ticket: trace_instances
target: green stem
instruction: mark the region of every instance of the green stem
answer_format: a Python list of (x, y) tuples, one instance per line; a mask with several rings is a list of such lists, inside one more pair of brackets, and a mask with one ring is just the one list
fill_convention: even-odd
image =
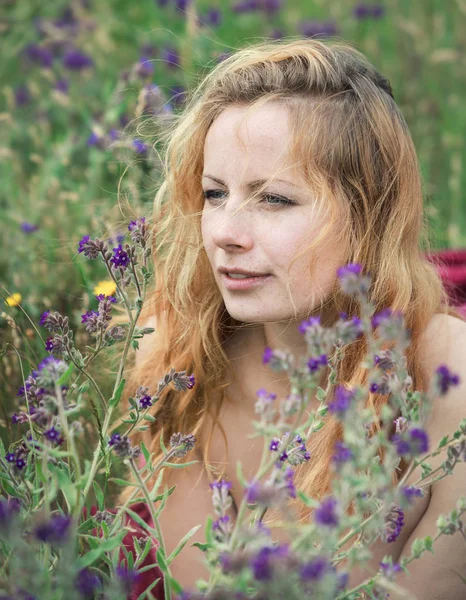
[[(144, 494), (157, 534), (157, 540), (161, 549), (163, 552), (164, 557), (166, 557), (166, 553), (164, 539), (156, 513), (153, 506), (148, 489), (141, 477), (139, 472), (134, 463), (134, 460), (130, 458), (129, 461), (131, 468)], [(167, 600), (171, 600), (171, 594), (170, 581), (172, 578), (168, 562), (167, 565), (167, 571), (168, 577), (164, 577), (164, 598)]]

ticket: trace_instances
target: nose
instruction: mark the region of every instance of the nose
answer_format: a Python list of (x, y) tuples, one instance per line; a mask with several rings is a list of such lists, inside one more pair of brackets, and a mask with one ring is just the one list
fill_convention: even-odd
[(211, 215), (214, 221), (212, 224), (212, 241), (219, 247), (229, 247), (233, 246), (246, 248), (251, 246), (253, 239), (253, 227), (252, 216), (245, 206), (241, 206), (242, 200), (238, 200), (238, 202), (233, 202), (230, 200), (217, 209), (217, 215)]

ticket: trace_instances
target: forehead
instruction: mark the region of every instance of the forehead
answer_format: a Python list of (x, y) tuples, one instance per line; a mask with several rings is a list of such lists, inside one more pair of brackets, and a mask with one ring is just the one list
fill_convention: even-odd
[(246, 107), (229, 107), (218, 116), (211, 126), (206, 136), (204, 148), (204, 161), (218, 164), (220, 162), (231, 159), (239, 154), (275, 161), (279, 160), (284, 161), (288, 155), (289, 137), (289, 115), (285, 107), (275, 104), (269, 103), (258, 108), (251, 110)]

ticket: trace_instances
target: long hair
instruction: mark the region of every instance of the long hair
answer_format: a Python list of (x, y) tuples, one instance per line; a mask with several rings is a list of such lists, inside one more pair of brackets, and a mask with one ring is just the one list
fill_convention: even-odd
[[(426, 391), (428, 386), (418, 360), (419, 339), (434, 315), (440, 312), (463, 318), (449, 303), (447, 293), (434, 266), (424, 256), (431, 248), (423, 205), (423, 183), (412, 138), (388, 82), (361, 53), (346, 42), (309, 39), (283, 40), (263, 42), (241, 49), (214, 66), (188, 94), (186, 104), (157, 141), (163, 155), (163, 178), (154, 200), (151, 243), (156, 287), (149, 295), (138, 324), (154, 316), (157, 330), (150, 336), (150, 348), (141, 364), (129, 371), (122, 407), (129, 412), (128, 397), (142, 384), (154, 395), (159, 381), (172, 368), (196, 376), (194, 388), (181, 392), (167, 387), (151, 410), (156, 419), (146, 431), (133, 434), (133, 443), (144, 441), (149, 450), (161, 458), (160, 435), (166, 446), (172, 433), (192, 434), (205, 441), (196, 447), (209, 474), (209, 447), (214, 428), (220, 426), (228, 452), (227, 438), (218, 418), (229, 385), (224, 381), (228, 361), (223, 346), (230, 333), (245, 325), (228, 315), (201, 240), (203, 150), (207, 132), (217, 117), (229, 106), (247, 107), (248, 111), (272, 101), (286, 107), (289, 115), (292, 163), (299, 166), (311, 191), (323, 200), (320, 207), (327, 214), (326, 226), (304, 251), (311, 252), (342, 217), (339, 238), (348, 250), (347, 262), (359, 263), (372, 279), (368, 297), (378, 312), (386, 308), (402, 312), (412, 340), (406, 352), (408, 370), (415, 390)], [(307, 441), (311, 459), (296, 469), (295, 485), (318, 500), (329, 492), (333, 471), (330, 467), (335, 442), (342, 437), (341, 423), (327, 414), (325, 426)], [(367, 383), (368, 371), (360, 365), (368, 349), (365, 337), (350, 343), (338, 368), (338, 382), (349, 388)], [(336, 288), (321, 304), (352, 316), (361, 316), (359, 304)], [(389, 395), (368, 393), (367, 404), (378, 414), (389, 399)], [(403, 475), (408, 464), (402, 463), (393, 477), (394, 484)], [(303, 519), (308, 514), (296, 499), (292, 501)], [(133, 488), (125, 488), (118, 501), (124, 502)], [(165, 482), (171, 469), (164, 470)], [(208, 428), (208, 414), (214, 423)]]

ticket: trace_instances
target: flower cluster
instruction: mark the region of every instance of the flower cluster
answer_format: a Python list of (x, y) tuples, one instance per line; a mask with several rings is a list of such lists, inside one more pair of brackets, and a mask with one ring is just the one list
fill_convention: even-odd
[(275, 465), (270, 475), (264, 483), (254, 480), (246, 485), (246, 499), (248, 503), (256, 503), (264, 507), (279, 506), (283, 506), (289, 498), (296, 498), (296, 489), (293, 482), (294, 470), (289, 466), (285, 470)]
[(171, 455), (177, 458), (181, 458), (194, 448), (196, 440), (195, 436), (191, 434), (185, 435), (178, 433), (174, 433), (170, 438), (169, 442), (172, 449), (170, 452)]
[(269, 445), (270, 452), (279, 452), (279, 461), (282, 463), (287, 462), (291, 465), (295, 466), (304, 463), (310, 459), (310, 453), (307, 451), (305, 443), (303, 439), (300, 435), (296, 435), (294, 439), (293, 438), (294, 447), (288, 448), (288, 443), (289, 432), (285, 432), (282, 437), (281, 440), (277, 438), (273, 438)]
[(122, 458), (127, 458), (131, 460), (137, 458), (141, 455), (141, 451), (139, 446), (132, 447), (131, 443), (129, 439), (126, 435), (122, 435), (118, 433), (114, 433), (110, 438), (108, 444), (114, 451), (116, 455)]
[(212, 500), (217, 519), (212, 526), (214, 534), (219, 542), (227, 542), (231, 533), (232, 525), (230, 518), (226, 513), (232, 504), (232, 498), (229, 491), (230, 491), (232, 486), (231, 482), (223, 480), (217, 482), (213, 482), (209, 484), (212, 491)]

